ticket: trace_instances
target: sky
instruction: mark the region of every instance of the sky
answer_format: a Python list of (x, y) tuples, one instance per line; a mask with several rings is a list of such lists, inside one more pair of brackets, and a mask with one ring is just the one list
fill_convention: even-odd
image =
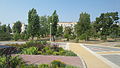
[(81, 12), (85, 12), (89, 13), (91, 17), (91, 21), (95, 21), (95, 18), (100, 16), (101, 13), (112, 12), (116, 12), (116, 10), (119, 14), (119, 18), (120, 16), (120, 0), (0, 0), (0, 22), (3, 24), (11, 24), (19, 20), (22, 22), (27, 24), (28, 15), (28, 11), (32, 9), (33, 8), (35, 8), (36, 9), (38, 14), (40, 15), (38, 16), (48, 15), (52, 15), (52, 12), (53, 14), (54, 10), (56, 10), (58, 15), (59, 15), (59, 21), (62, 22), (77, 22), (79, 18), (79, 16)]

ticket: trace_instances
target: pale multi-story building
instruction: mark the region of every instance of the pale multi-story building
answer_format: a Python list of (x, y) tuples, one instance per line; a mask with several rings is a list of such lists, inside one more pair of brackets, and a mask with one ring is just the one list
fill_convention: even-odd
[[(21, 29), (21, 33), (22, 33), (26, 30), (27, 26), (26, 24), (22, 23)], [(14, 24), (11, 25), (14, 26)], [(13, 32), (12, 33), (13, 35)]]
[(58, 25), (63, 27), (64, 30), (65, 27), (69, 27), (67, 26), (74, 28), (75, 24), (78, 24), (75, 22), (58, 22)]
[(22, 33), (26, 30), (27, 26), (27, 24), (26, 26), (23, 22), (21, 28), (21, 33)]

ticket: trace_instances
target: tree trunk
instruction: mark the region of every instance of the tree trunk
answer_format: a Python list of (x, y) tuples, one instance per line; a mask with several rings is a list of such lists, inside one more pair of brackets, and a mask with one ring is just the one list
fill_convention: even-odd
[(53, 41), (55, 41), (55, 36), (53, 36)]

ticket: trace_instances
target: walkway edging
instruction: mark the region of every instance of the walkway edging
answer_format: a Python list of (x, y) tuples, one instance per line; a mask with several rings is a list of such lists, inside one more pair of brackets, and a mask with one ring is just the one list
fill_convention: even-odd
[[(87, 68), (87, 65), (83, 58), (78, 54), (76, 55), (81, 59), (83, 66), (83, 68)], [(68, 50), (70, 50), (69, 46), (70, 42), (69, 44), (68, 42), (66, 46)]]
[(77, 53), (77, 56), (81, 59), (83, 66), (83, 68), (87, 68), (87, 65), (83, 58), (79, 55)]

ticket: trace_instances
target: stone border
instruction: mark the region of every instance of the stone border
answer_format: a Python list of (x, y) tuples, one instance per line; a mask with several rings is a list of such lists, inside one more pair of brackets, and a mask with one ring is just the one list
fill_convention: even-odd
[(83, 66), (83, 68), (87, 68), (87, 65), (83, 58), (79, 55), (77, 53), (77, 56), (81, 59)]
[(101, 60), (113, 68), (120, 68), (119, 66), (113, 63), (101, 56), (92, 51), (88, 48), (84, 46), (86, 44), (80, 44), (80, 46), (84, 48), (94, 55)]

